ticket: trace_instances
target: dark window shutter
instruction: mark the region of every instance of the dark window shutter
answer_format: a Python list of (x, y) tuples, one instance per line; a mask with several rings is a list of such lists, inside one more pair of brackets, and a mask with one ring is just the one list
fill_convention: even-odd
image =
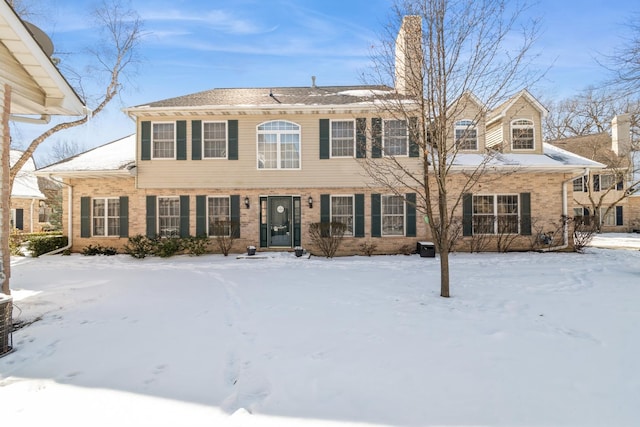
[(230, 210), (232, 229), (233, 237), (240, 238), (240, 195), (230, 195)]
[(416, 237), (417, 232), (416, 227), (417, 227), (416, 220), (416, 193), (409, 193), (405, 195), (406, 201), (406, 231), (405, 233), (406, 237)]
[(129, 198), (126, 196), (121, 196), (119, 199), (119, 226), (120, 230), (119, 237), (125, 238), (129, 237), (129, 223), (128, 218), (129, 202)]
[(364, 194), (355, 194), (355, 203), (354, 210), (355, 216), (354, 233), (354, 237), (365, 237), (365, 198)]
[(190, 234), (190, 223), (189, 219), (190, 215), (190, 197), (187, 195), (180, 195), (180, 237), (188, 237)]
[(366, 143), (366, 118), (356, 118), (356, 158), (366, 158), (366, 148), (367, 150)]
[(238, 120), (230, 120), (227, 122), (228, 132), (228, 160), (238, 160), (239, 156), (239, 148), (238, 125)]
[(624, 188), (624, 183), (622, 179), (621, 180), (617, 182), (616, 186), (616, 190), (619, 191), (623, 190)]
[(141, 121), (141, 160), (151, 160), (151, 121)]
[(465, 193), (462, 198), (463, 216), (463, 236), (473, 236), (473, 197), (471, 193)]
[(15, 228), (19, 229), (20, 230), (24, 230), (24, 209), (19, 208), (17, 209), (16, 210), (16, 214), (15, 218), (16, 218), (15, 224)]
[(268, 247), (268, 212), (267, 214), (268, 201), (267, 197), (260, 197), (260, 247)]
[(81, 197), (80, 201), (81, 233), (81, 237), (85, 238), (91, 236), (91, 197)]
[(152, 238), (156, 237), (157, 232), (156, 223), (156, 196), (146, 196), (146, 231), (147, 237)]
[(192, 130), (192, 160), (202, 160), (202, 120), (195, 120), (191, 122)]
[(320, 223), (330, 223), (331, 219), (330, 214), (330, 195), (326, 194), (320, 194)]
[(319, 145), (320, 159), (330, 159), (330, 123), (329, 119), (319, 119)]
[(615, 207), (616, 211), (616, 226), (620, 226), (624, 225), (623, 222), (623, 207), (621, 206), (617, 206)]
[(599, 192), (600, 190), (600, 175), (596, 174), (593, 177), (593, 191), (595, 192)]
[(187, 151), (186, 128), (186, 121), (182, 120), (176, 122), (176, 160), (187, 160)]
[(409, 157), (419, 157), (419, 146), (417, 141), (418, 133), (417, 134), (418, 126), (418, 122), (417, 117), (411, 117), (409, 120)]
[(530, 193), (520, 193), (520, 214), (521, 216), (520, 221), (520, 225), (521, 235), (526, 235), (528, 236), (532, 234), (531, 210), (531, 206)]
[(381, 237), (381, 194), (371, 194), (371, 237)]
[(381, 118), (372, 118), (371, 122), (372, 126), (371, 133), (372, 131), (372, 146), (371, 148), (372, 158), (382, 158), (382, 122)]
[(206, 200), (206, 196), (202, 195), (196, 195), (196, 236), (207, 236), (207, 231), (206, 227), (207, 223)]
[(293, 198), (293, 242), (294, 246), (301, 246), (301, 237), (302, 233), (301, 226), (301, 197), (297, 196)]

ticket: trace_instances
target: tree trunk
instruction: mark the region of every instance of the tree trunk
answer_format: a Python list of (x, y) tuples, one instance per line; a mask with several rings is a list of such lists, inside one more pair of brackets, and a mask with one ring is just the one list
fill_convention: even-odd
[[(440, 260), (441, 282), (441, 292), (440, 296), (446, 298), (450, 297), (449, 288), (449, 248), (447, 247), (446, 250), (442, 250), (440, 254)], [(448, 246), (446, 243), (445, 246)]]
[(11, 87), (5, 83), (0, 89), (0, 96), (2, 100), (0, 107), (0, 134), (2, 137), (0, 148), (0, 187), (1, 191), (0, 204), (0, 291), (6, 295), (10, 295), (10, 288), (9, 284), (10, 272), (10, 259), (9, 240), (11, 228), (10, 227), (10, 166), (10, 141), (9, 120), (11, 100)]

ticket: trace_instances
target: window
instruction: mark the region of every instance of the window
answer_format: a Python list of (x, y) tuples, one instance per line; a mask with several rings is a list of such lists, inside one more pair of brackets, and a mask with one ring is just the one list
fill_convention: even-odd
[(454, 127), (455, 133), (455, 143), (459, 150), (477, 150), (477, 131), (476, 126), (474, 122), (470, 120), (463, 120), (456, 122)]
[(152, 148), (153, 158), (164, 159), (171, 159), (175, 158), (175, 123), (153, 123), (152, 130), (153, 128), (152, 137)]
[(404, 156), (408, 155), (408, 128), (406, 120), (383, 120), (383, 145), (384, 155), (389, 156)]
[(475, 195), (473, 198), (473, 234), (517, 234), (519, 231), (519, 199), (518, 195)]
[(616, 211), (615, 207), (612, 207), (607, 213), (607, 208), (600, 208), (600, 216), (601, 224), (607, 226), (615, 226), (617, 225), (616, 218)]
[(229, 236), (231, 231), (230, 216), (230, 201), (229, 197), (209, 197), (207, 203), (208, 233), (209, 236)]
[(383, 196), (381, 198), (382, 207), (381, 205), (382, 225), (382, 235), (400, 236), (404, 235), (404, 216), (405, 204), (402, 197), (393, 195)]
[(92, 213), (93, 235), (96, 236), (120, 236), (120, 198), (94, 198), (92, 201)]
[(52, 210), (44, 201), (40, 201), (39, 206), (38, 218), (38, 222), (43, 223), (49, 222), (51, 214), (52, 214)]
[(611, 174), (606, 174), (608, 175), (600, 175), (600, 190), (602, 191), (606, 191), (614, 188), (616, 184), (616, 182), (615, 175)]
[(576, 179), (573, 181), (573, 191), (576, 192), (588, 192), (587, 183), (587, 179), (586, 181), (585, 177), (581, 177)]
[(258, 169), (300, 169), (300, 126), (288, 121), (271, 121), (259, 125), (257, 131), (258, 159)]
[(203, 122), (203, 158), (227, 158), (227, 137), (226, 122)]
[(355, 150), (355, 122), (351, 119), (346, 121), (331, 121), (331, 157), (353, 157)]
[(354, 213), (354, 204), (352, 196), (331, 196), (331, 221), (343, 223), (346, 227), (345, 231), (345, 235), (353, 235)]
[(180, 234), (180, 201), (179, 197), (158, 197), (158, 234), (162, 237), (178, 237)]
[(533, 121), (525, 119), (518, 119), (520, 120), (515, 120), (511, 123), (512, 141), (512, 149), (517, 150), (529, 150), (534, 149), (534, 126)]

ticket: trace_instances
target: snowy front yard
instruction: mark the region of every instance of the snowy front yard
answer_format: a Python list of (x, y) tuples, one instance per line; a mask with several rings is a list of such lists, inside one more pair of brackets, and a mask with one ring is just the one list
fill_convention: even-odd
[(14, 320), (40, 320), (14, 333), (14, 352), (0, 359), (1, 425), (132, 426), (477, 426), (634, 426), (640, 419), (640, 235), (625, 235), (635, 250), (589, 248), (586, 254), (454, 254), (451, 259), (452, 299), (439, 298), (439, 259), (409, 256), (351, 257), (332, 260), (297, 258), (292, 254), (275, 254), (264, 260), (217, 256), (134, 259), (124, 255), (109, 257), (61, 256), (13, 259)]

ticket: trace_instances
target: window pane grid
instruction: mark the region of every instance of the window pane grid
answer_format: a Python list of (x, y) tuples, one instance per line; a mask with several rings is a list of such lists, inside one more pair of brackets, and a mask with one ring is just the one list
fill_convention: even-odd
[(230, 199), (227, 197), (210, 197), (208, 200), (208, 222), (209, 226), (208, 233), (209, 236), (229, 236), (231, 231), (230, 216)]
[(383, 235), (404, 235), (404, 201), (402, 197), (398, 196), (382, 196), (382, 231)]
[(512, 122), (512, 149), (534, 149), (534, 132), (533, 121), (521, 119), (516, 121)]
[(203, 123), (203, 156), (206, 158), (226, 158), (226, 123), (222, 122)]
[(120, 203), (118, 198), (100, 198), (96, 199), (93, 199), (92, 219), (93, 229), (93, 235), (98, 236), (119, 236), (120, 230)]
[(180, 227), (180, 203), (178, 197), (174, 197), (170, 198), (158, 198), (158, 215), (159, 235), (163, 237), (174, 237), (179, 235)]
[(261, 124), (258, 127), (258, 146), (257, 150), (258, 164), (259, 169), (300, 169), (300, 127), (294, 123), (283, 121), (274, 121)]
[(384, 120), (384, 140), (383, 144), (384, 154), (390, 156), (398, 156), (407, 155), (408, 149), (408, 130), (406, 121), (402, 120)]
[(477, 150), (477, 130), (474, 122), (470, 120), (463, 120), (456, 122), (455, 127), (455, 142), (459, 149), (464, 150)]
[(489, 195), (480, 195), (478, 196), (473, 196), (473, 230), (474, 234), (517, 234), (519, 231), (519, 199), (518, 195), (499, 195), (495, 196)]
[(354, 133), (354, 121), (333, 121), (331, 124), (331, 153), (332, 157), (354, 157), (354, 146), (355, 142)]
[(353, 208), (353, 197), (349, 196), (334, 196), (331, 200), (331, 218), (332, 222), (339, 222), (345, 224), (346, 228), (345, 233), (347, 235), (353, 235), (353, 217), (354, 213)]
[(153, 158), (174, 158), (174, 153), (175, 140), (174, 135), (174, 123), (153, 123), (153, 130), (152, 140), (153, 144)]

